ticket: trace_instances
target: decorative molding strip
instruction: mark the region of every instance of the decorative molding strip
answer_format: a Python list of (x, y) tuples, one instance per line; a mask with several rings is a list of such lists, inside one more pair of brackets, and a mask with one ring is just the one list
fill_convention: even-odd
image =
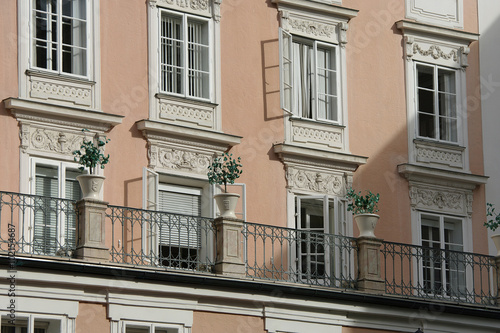
[(412, 207), (418, 209), (427, 209), (436, 210), (447, 213), (451, 213), (464, 215), (468, 215), (472, 213), (472, 191), (460, 191), (462, 192), (447, 190), (440, 188), (432, 188), (410, 183), (410, 202)]
[(458, 52), (455, 50), (451, 50), (447, 55), (446, 53), (442, 51), (440, 47), (432, 44), (428, 50), (423, 50), (420, 46), (420, 45), (415, 43), (413, 46), (413, 54), (417, 54), (418, 53), (423, 56), (430, 56), (434, 59), (436, 60), (440, 58), (442, 58), (446, 60), (453, 59), (453, 61), (458, 62)]
[(41, 78), (30, 77), (30, 97), (47, 100), (55, 100), (74, 103), (72, 104), (92, 107), (92, 87), (84, 87), (68, 84), (70, 83), (61, 83), (53, 82), (50, 80), (45, 80)]
[(449, 149), (437, 147), (416, 143), (415, 146), (416, 154), (416, 158), (417, 162), (446, 165), (452, 167), (459, 168), (463, 169), (464, 163), (463, 148), (457, 151), (456, 149)]
[(212, 129), (215, 126), (214, 121), (214, 108), (204, 108), (184, 105), (179, 103), (175, 103), (170, 101), (161, 101), (159, 104), (159, 118), (172, 121), (178, 121), (193, 124), (199, 125), (199, 126)]
[(297, 121), (292, 121), (292, 142), (317, 144), (324, 147), (321, 148), (333, 148), (342, 149), (343, 145), (343, 133), (342, 128), (338, 128), (330, 126), (322, 126), (314, 123)]
[(288, 188), (294, 191), (301, 190), (309, 191), (323, 194), (336, 195), (345, 195), (345, 185), (346, 183), (341, 175), (323, 171), (313, 171), (305, 170), (289, 165), (287, 167), (286, 177), (288, 185)]
[[(184, 11), (196, 13), (201, 14), (205, 16), (212, 16), (212, 5), (215, 7), (219, 7), (220, 5), (220, 0), (156, 0), (154, 3), (158, 6), (173, 8)], [(218, 1), (219, 4), (215, 4), (214, 1)], [(220, 20), (220, 9), (218, 15)]]

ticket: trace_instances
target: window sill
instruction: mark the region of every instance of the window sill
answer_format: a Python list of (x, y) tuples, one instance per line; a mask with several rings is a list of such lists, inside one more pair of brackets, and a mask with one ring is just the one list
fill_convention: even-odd
[(308, 118), (304, 118), (295, 116), (290, 116), (289, 119), (289, 121), (296, 122), (310, 122), (308, 123), (323, 125), (335, 127), (344, 129), (347, 126), (343, 125), (340, 125), (336, 123), (323, 120), (317, 120)]
[(68, 74), (62, 74), (45, 71), (41, 70), (33, 69), (28, 69), (30, 70), (26, 70), (25, 74), (28, 76), (33, 76), (46, 78), (63, 81), (79, 83), (86, 84), (94, 85), (96, 82), (88, 79), (87, 77), (79, 76)]
[(205, 100), (196, 99), (188, 97), (182, 97), (171, 95), (164, 93), (158, 93), (154, 96), (158, 99), (163, 100), (169, 100), (179, 102), (189, 103), (195, 105), (214, 108), (218, 106), (218, 104)]

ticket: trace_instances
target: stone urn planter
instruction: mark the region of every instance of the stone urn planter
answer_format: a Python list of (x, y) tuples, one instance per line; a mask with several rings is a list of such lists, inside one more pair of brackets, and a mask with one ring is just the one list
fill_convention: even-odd
[(224, 218), (236, 218), (235, 211), (240, 195), (235, 193), (223, 193), (214, 195), (215, 200), (218, 208), (220, 212), (220, 216)]
[(105, 177), (103, 176), (88, 174), (80, 175), (76, 177), (80, 185), (81, 189), (83, 193), (83, 199), (92, 199), (99, 200), (99, 195), (102, 188)]
[(359, 237), (371, 237), (375, 238), (376, 237), (374, 233), (375, 228), (378, 221), (380, 217), (376, 214), (365, 213), (363, 214), (358, 214), (353, 217), (357, 225), (360, 232)]
[(500, 256), (500, 234), (495, 234), (491, 236), (491, 238), (496, 246), (497, 252), (496, 256)]

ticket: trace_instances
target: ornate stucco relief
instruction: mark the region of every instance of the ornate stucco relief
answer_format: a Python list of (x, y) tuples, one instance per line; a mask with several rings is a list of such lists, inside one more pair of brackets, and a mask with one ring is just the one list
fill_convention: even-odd
[(200, 175), (205, 175), (212, 158), (211, 154), (206, 152), (205, 153), (188, 150), (190, 149), (174, 148), (150, 143), (149, 146), (148, 154), (150, 161), (150, 166), (154, 169), (162, 169), (167, 170), (188, 172)]
[(215, 128), (214, 119), (214, 112), (215, 112), (213, 108), (206, 108), (189, 105), (167, 101), (163, 101), (159, 103), (159, 118), (161, 119), (173, 121), (183, 122), (191, 124), (195, 124), (202, 127), (209, 128)]
[(436, 210), (445, 213), (464, 215), (468, 215), (472, 214), (472, 191), (455, 191), (438, 188), (427, 187), (415, 184), (410, 184), (410, 198), (412, 207), (418, 209)]
[(222, 0), (150, 0), (150, 4), (189, 12), (206, 16), (211, 16), (213, 12), (213, 16), (215, 21), (219, 22), (221, 14), (220, 11), (220, 5)]
[(318, 22), (300, 19), (294, 18), (289, 18), (289, 24), (292, 31), (300, 32), (316, 37), (328, 37), (328, 38), (332, 37), (335, 32), (335, 26), (331, 25), (323, 24)]
[(431, 45), (427, 50), (423, 49), (419, 44), (415, 43), (413, 46), (413, 54), (417, 54), (417, 53), (425, 57), (429, 56), (436, 60), (441, 58), (445, 60), (449, 60), (451, 59), (456, 62), (458, 62), (458, 54), (457, 50), (452, 50), (448, 52), (443, 51), (440, 47), (435, 45)]
[(67, 102), (77, 105), (92, 106), (92, 90), (91, 85), (85, 86), (69, 83), (71, 82), (57, 82), (49, 79), (34, 77), (30, 77), (30, 89), (29, 93), (31, 98), (47, 100), (53, 100)]
[(21, 147), (23, 153), (54, 153), (66, 156), (72, 158), (72, 151), (79, 149), (79, 148), (85, 135), (77, 134), (68, 130), (42, 128), (28, 124), (22, 124), (20, 131)]
[(289, 190), (290, 189), (293, 191), (300, 191), (315, 192), (319, 194), (340, 195), (345, 195), (345, 184), (344, 177), (341, 175), (319, 170), (305, 170), (298, 167), (288, 165), (286, 175)]

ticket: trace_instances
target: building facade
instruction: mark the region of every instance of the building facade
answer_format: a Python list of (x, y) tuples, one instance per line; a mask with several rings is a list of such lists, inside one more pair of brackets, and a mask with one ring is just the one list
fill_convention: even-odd
[[(369, 332), (500, 333), (499, 283), (500, 257), (491, 256), (486, 220), (486, 183), (496, 179), (485, 171), (489, 147), (483, 149), (485, 88), (482, 77), (494, 69), (479, 64), (484, 47), (479, 34), (495, 36), (494, 25), (481, 25), (477, 0), (142, 0), (3, 0), (1, 27), (0, 125), (3, 135), (0, 186), (0, 215), (2, 279), (0, 299), (1, 332), (54, 333), (58, 332), (165, 333), (247, 332), (290, 333), (321, 332), (356, 333)], [(240, 195), (235, 218), (221, 217), (213, 197), (224, 189), (208, 182), (207, 171), (215, 157), (226, 152), (242, 158), (243, 175), (227, 189)], [(103, 152), (110, 155), (110, 163), (96, 173), (107, 178), (97, 198), (84, 200), (76, 177), (82, 173), (73, 153), (84, 141), (107, 141)], [(379, 217), (374, 237), (361, 237), (348, 208), (347, 190), (380, 192)]]

